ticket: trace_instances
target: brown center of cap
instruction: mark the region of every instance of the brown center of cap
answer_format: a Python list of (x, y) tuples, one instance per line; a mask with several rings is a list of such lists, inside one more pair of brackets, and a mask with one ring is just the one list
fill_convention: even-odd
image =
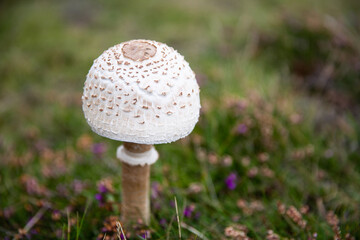
[(134, 61), (143, 61), (152, 57), (156, 54), (157, 48), (152, 44), (148, 42), (144, 41), (130, 41), (132, 42), (125, 43), (122, 48), (122, 50), (124, 57), (131, 59)]

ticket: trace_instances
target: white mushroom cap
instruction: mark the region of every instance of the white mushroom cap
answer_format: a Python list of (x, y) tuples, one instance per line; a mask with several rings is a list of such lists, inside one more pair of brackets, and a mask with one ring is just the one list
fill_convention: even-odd
[(133, 40), (113, 46), (101, 54), (94, 62), (87, 76), (82, 97), (84, 114), (87, 121), (95, 133), (111, 139), (142, 144), (161, 144), (175, 141), (188, 135), (193, 129), (198, 120), (200, 109), (199, 87), (195, 79), (195, 75), (182, 55), (172, 48), (163, 43), (147, 40)]

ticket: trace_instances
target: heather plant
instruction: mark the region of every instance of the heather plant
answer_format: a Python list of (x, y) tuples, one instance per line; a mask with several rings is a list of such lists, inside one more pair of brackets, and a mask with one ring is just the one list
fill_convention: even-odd
[[(360, 163), (359, 88), (359, 5), (358, 1), (286, 1), (261, 2), (257, 1), (134, 1), (124, 2), (112, 0), (103, 2), (87, 1), (1, 1), (0, 9), (0, 239), (300, 239), (359, 239)], [(151, 209), (150, 224), (146, 226), (141, 220), (126, 228), (121, 222), (121, 182), (119, 162), (114, 155), (119, 142), (106, 140), (91, 133), (81, 111), (81, 97), (85, 78), (94, 58), (100, 55), (102, 50), (117, 43), (136, 38), (150, 39), (165, 42), (179, 50), (191, 64), (201, 89), (201, 112), (199, 120), (192, 134), (176, 143), (157, 147), (161, 158), (151, 170)]]

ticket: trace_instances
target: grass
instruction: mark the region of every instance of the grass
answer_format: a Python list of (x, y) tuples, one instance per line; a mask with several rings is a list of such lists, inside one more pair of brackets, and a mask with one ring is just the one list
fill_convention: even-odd
[[(124, 231), (131, 235), (127, 239), (140, 239), (151, 232), (151, 239), (179, 239), (179, 225), (182, 239), (245, 239), (244, 235), (252, 239), (330, 239), (334, 237), (345, 239), (359, 239), (360, 166), (359, 85), (360, 34), (358, 2), (333, 0), (292, 2), (280, 0), (268, 1), (136, 1), (4, 1), (0, 5), (0, 239), (104, 239), (117, 239), (117, 218), (121, 213), (120, 178), (121, 170), (114, 154), (120, 143), (102, 138), (91, 132), (83, 116), (81, 105), (82, 86), (93, 60), (109, 47), (123, 41), (139, 38), (152, 39), (167, 43), (184, 55), (196, 73), (201, 89), (202, 112), (200, 120), (191, 136), (175, 143), (156, 146), (162, 158), (151, 168), (152, 194), (152, 209), (151, 224), (146, 228), (140, 225)], [(99, 192), (100, 185), (106, 188), (106, 192)], [(33, 225), (35, 216), (40, 216)]]

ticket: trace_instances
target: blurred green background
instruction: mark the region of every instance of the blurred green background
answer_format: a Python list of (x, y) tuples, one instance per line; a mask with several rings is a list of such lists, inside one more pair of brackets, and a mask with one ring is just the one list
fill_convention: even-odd
[[(0, 1), (0, 239), (88, 239), (117, 239), (113, 224), (120, 212), (120, 169), (114, 155), (119, 143), (102, 138), (92, 133), (83, 116), (81, 105), (82, 90), (86, 75), (94, 59), (111, 46), (132, 39), (149, 39), (166, 43), (179, 51), (194, 70), (201, 89), (202, 113), (199, 124), (189, 137), (176, 143), (156, 146), (162, 157), (152, 168), (153, 191), (158, 194), (152, 197), (152, 225), (146, 228), (127, 229), (131, 238), (140, 239), (144, 231), (150, 232), (153, 239), (179, 239), (173, 199), (176, 195), (179, 206), (183, 239), (245, 239), (244, 234), (253, 239), (329, 239), (335, 237), (346, 239), (360, 238), (360, 148), (359, 144), (360, 134), (360, 2), (356, 0), (299, 1), (267, 0), (131, 1), (52, 0), (16, 1)], [(99, 188), (106, 181), (108, 191), (99, 193)], [(40, 218), (33, 224), (28, 223), (37, 213)]]

